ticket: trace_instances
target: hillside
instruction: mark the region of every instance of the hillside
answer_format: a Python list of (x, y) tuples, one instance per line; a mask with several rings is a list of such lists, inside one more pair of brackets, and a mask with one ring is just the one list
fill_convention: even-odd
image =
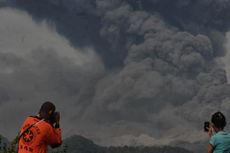
[[(144, 146), (124, 146), (114, 147), (116, 146), (106, 147), (100, 146), (94, 143), (93, 141), (86, 138), (78, 135), (75, 135), (68, 138), (63, 141), (63, 145), (60, 148), (56, 149), (49, 149), (49, 153), (192, 153), (192, 152), (182, 148), (176, 147), (164, 146), (158, 147), (154, 146), (150, 147)], [(2, 136), (0, 136), (0, 153), (5, 145), (5, 144), (9, 144), (9, 141), (5, 138)], [(14, 150), (12, 153), (15, 152)]]
[(70, 153), (192, 153), (192, 152), (182, 148), (176, 147), (165, 146), (159, 147), (155, 147), (137, 146), (129, 146), (111, 147), (103, 147), (96, 144), (92, 141), (81, 136), (75, 135), (64, 140), (62, 147), (63, 147), (67, 146), (67, 152)]

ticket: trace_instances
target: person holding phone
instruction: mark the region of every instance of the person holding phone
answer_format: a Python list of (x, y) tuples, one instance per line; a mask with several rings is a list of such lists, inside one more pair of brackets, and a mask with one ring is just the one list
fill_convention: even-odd
[[(224, 127), (226, 126), (226, 119), (222, 112), (217, 111), (219, 112), (214, 113), (211, 118), (211, 123), (209, 123), (208, 128), (209, 126), (208, 131), (206, 127), (205, 130), (206, 131), (207, 131), (210, 138), (208, 146), (208, 153), (230, 153), (230, 135), (229, 133), (224, 131)], [(205, 122), (206, 125), (204, 126), (207, 126), (207, 122)]]
[(52, 102), (46, 101), (48, 102), (43, 103), (39, 111), (38, 115), (34, 116), (31, 116), (27, 117), (23, 124), (18, 137), (18, 153), (47, 153), (48, 146), (51, 146), (52, 148), (59, 147), (62, 143), (61, 131), (59, 123), (60, 119), (60, 114), (59, 112), (55, 112), (55, 106)]

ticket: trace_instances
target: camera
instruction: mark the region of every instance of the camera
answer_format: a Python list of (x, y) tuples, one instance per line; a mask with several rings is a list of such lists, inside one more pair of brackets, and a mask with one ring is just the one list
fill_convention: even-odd
[(209, 131), (210, 126), (210, 122), (209, 121), (205, 121), (204, 124), (204, 131), (207, 132)]
[[(51, 115), (50, 120), (50, 122), (53, 124), (58, 122), (60, 117), (60, 113), (59, 112), (55, 112)], [(57, 122), (57, 120), (58, 120), (58, 121)]]

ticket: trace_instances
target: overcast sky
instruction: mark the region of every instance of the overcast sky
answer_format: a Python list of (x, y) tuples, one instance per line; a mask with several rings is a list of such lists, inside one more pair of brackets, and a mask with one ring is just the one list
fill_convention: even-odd
[(0, 5), (0, 122), (0, 133), (10, 139), (14, 138), (26, 116), (31, 115), (36, 115), (41, 104), (45, 101), (53, 101), (62, 115), (61, 122), (64, 138), (75, 134), (79, 134), (87, 137), (102, 145), (142, 144), (147, 145), (179, 145), (183, 142), (190, 144), (207, 141), (207, 136), (203, 131), (203, 122), (210, 119), (211, 115), (218, 110), (222, 111), (230, 120), (230, 87), (228, 83), (230, 76), (230, 70), (229, 65), (230, 53), (230, 17), (228, 11), (230, 7), (230, 1), (222, 0), (135, 0), (38, 0), (1, 0)]

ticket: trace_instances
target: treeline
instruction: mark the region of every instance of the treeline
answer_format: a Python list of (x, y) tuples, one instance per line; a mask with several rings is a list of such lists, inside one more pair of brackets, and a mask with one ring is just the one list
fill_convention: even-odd
[[(62, 147), (55, 149), (49, 149), (48, 153), (192, 153), (192, 152), (182, 148), (176, 147), (165, 146), (159, 147), (136, 146), (131, 146), (111, 147), (105, 147), (97, 145), (92, 141), (81, 136), (73, 136), (63, 141), (63, 143)], [(9, 141), (3, 137), (0, 136), (0, 153), (17, 153), (17, 139), (11, 142), (7, 142)]]
[(159, 147), (154, 146), (150, 147), (146, 146), (130, 146), (112, 147), (114, 146), (108, 147), (104, 147), (97, 145), (92, 141), (81, 136), (78, 136), (76, 135), (69, 138), (67, 138), (64, 142), (64, 144), (65, 146), (66, 144), (68, 153), (192, 153), (192, 152), (182, 148), (176, 147), (165, 146)]

